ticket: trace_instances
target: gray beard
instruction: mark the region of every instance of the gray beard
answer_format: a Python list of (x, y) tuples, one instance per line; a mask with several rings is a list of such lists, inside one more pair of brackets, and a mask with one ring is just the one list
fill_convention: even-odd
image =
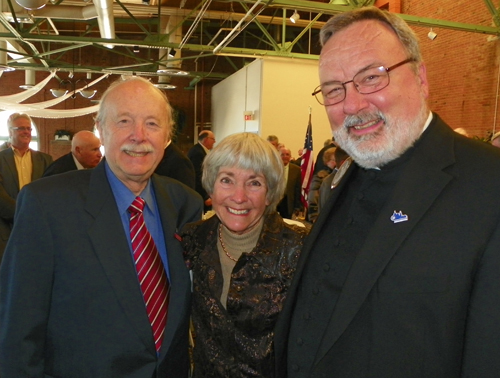
[[(411, 121), (404, 121), (391, 119), (380, 112), (373, 114), (366, 113), (358, 115), (348, 116), (341, 127), (333, 133), (336, 143), (350, 155), (357, 164), (366, 169), (381, 167), (399, 157), (412, 146), (419, 138), (428, 115), (428, 109), (424, 106), (416, 118)], [(356, 137), (349, 134), (349, 127), (375, 119), (381, 119), (384, 123), (383, 129), (375, 133), (359, 137)], [(377, 139), (380, 141), (375, 145)], [(383, 146), (379, 145), (383, 142)]]

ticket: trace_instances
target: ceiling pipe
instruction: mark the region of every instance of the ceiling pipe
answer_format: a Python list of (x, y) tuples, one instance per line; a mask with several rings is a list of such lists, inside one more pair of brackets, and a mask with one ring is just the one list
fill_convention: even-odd
[(23, 89), (29, 89), (35, 86), (35, 71), (31, 70), (25, 70), (25, 84), (23, 85), (18, 86)]
[[(115, 39), (115, 29), (113, 7), (113, 0), (94, 0), (94, 4), (97, 12), (98, 17), (97, 17), (101, 38), (106, 39)], [(111, 49), (115, 46), (111, 44), (106, 44), (105, 46)]]

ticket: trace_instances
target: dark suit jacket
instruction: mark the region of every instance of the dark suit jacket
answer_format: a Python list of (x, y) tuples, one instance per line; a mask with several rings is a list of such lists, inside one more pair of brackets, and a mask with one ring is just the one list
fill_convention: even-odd
[(202, 197), (204, 201), (208, 199), (209, 196), (203, 187), (201, 182), (202, 174), (202, 164), (205, 157), (206, 153), (203, 147), (197, 142), (188, 152), (188, 157), (191, 161), (193, 165), (195, 172), (195, 189)]
[[(4, 150), (0, 151), (0, 172), (2, 189), (0, 189), (0, 208), (7, 209), (12, 209), (12, 201), (15, 201), (19, 192), (19, 180), (14, 158), (12, 147)], [(41, 178), (45, 170), (52, 162), (52, 156), (38, 151), (31, 150), (32, 164), (32, 182)], [(11, 231), (12, 226), (13, 214), (11, 210), (0, 213), (0, 262)]]
[(71, 151), (67, 154), (62, 156), (54, 161), (44, 172), (43, 177), (47, 177), (53, 175), (63, 173), (74, 170), (78, 170), (74, 160), (73, 156)]
[(163, 157), (155, 171), (157, 174), (173, 178), (183, 183), (189, 187), (195, 190), (195, 171), (192, 163), (175, 144), (171, 143), (166, 148)]
[(106, 177), (104, 161), (95, 168), (64, 173), (40, 180), (23, 188), (18, 199), (14, 226), (0, 270), (0, 374), (1, 378), (18, 377), (79, 377), (83, 378), (134, 377), (186, 377), (188, 369), (187, 343), (190, 300), (190, 278), (183, 260), (181, 245), (174, 234), (185, 224), (201, 218), (201, 200), (196, 193), (178, 182), (166, 177), (153, 175), (152, 182), (161, 218), (167, 249), (171, 288), (168, 317), (162, 347), (158, 358), (133, 260), (113, 194)]
[[(303, 350), (314, 358), (313, 370), (303, 375), (308, 377), (445, 378), (471, 377), (480, 378), (498, 377), (500, 368), (500, 245), (500, 151), (483, 143), (459, 136), (434, 114), (434, 119), (415, 146), (415, 150), (397, 184), (367, 236), (366, 241), (352, 265), (328, 324), (316, 324), (311, 317), (312, 327), (319, 327), (324, 336)], [(332, 246), (313, 246), (317, 239), (350, 175), (357, 166), (353, 163), (338, 187), (333, 190), (305, 243), (290, 292), (276, 329), (277, 377), (286, 377), (288, 332), (293, 309), (300, 308), (301, 303), (294, 303), (294, 298), (301, 283), (301, 275), (313, 253), (336, 253)], [(390, 218), (394, 211), (401, 211), (408, 216), (408, 221), (393, 224)], [(290, 363), (300, 365), (300, 356), (289, 356)], [(358, 369), (366, 369), (367, 375), (357, 375)], [(296, 377), (296, 372), (288, 371), (289, 377)], [(306, 293), (314, 288), (303, 287)]]
[(287, 184), (285, 190), (285, 196), (282, 201), (286, 201), (286, 208), (288, 214), (280, 214), (285, 218), (291, 218), (291, 217), (296, 209), (300, 209), (302, 207), (301, 202), (301, 168), (294, 164), (289, 163), (288, 177)]

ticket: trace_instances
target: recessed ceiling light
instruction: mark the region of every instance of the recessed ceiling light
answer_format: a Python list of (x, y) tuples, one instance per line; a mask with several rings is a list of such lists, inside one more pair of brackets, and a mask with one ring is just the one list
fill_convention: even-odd
[(166, 68), (168, 69), (161, 69), (157, 70), (158, 75), (159, 74), (166, 75), (171, 75), (184, 76), (189, 74), (188, 72), (176, 69), (170, 68)]
[(154, 84), (154, 86), (160, 89), (174, 89), (178, 88), (174, 85), (165, 83), (157, 83), (159, 84)]

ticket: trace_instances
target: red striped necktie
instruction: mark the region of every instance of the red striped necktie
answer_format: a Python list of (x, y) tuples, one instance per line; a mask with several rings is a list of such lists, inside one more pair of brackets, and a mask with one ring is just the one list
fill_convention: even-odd
[(130, 216), (130, 234), (133, 253), (136, 268), (148, 315), (152, 329), (157, 352), (159, 352), (161, 346), (167, 318), (167, 313), (170, 288), (163, 264), (153, 239), (146, 226), (143, 215), (145, 201), (141, 198), (137, 196), (128, 209)]

